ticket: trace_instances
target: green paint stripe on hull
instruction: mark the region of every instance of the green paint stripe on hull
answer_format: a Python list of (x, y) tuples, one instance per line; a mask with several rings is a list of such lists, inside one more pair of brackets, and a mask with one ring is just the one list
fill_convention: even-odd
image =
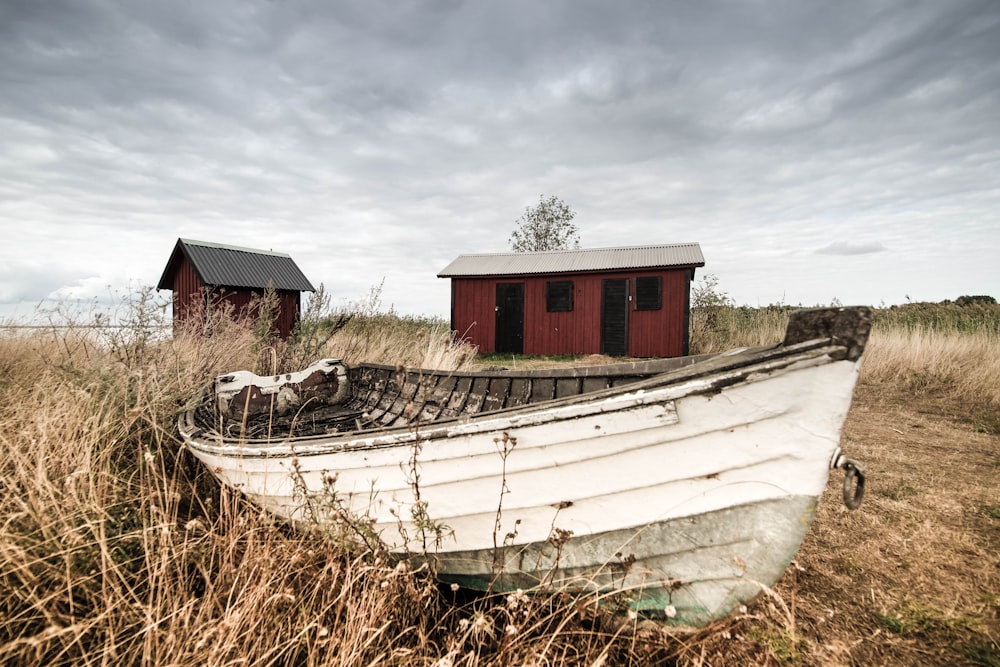
[(580, 592), (599, 592), (609, 605), (621, 605), (676, 625), (701, 626), (723, 617), (762, 592), (762, 586), (772, 586), (789, 565), (814, 517), (816, 497), (790, 496), (662, 522), (635, 529), (619, 530), (588, 536), (573, 536), (562, 545), (551, 542), (504, 548), (496, 561), (504, 566), (494, 569), (494, 550), (440, 553), (436, 556), (439, 578), (474, 590), (513, 591), (517, 589), (568, 590)]

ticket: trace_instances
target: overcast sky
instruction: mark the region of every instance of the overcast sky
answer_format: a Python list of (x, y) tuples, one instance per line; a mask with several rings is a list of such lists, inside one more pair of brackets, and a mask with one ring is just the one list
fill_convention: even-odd
[(698, 241), (706, 258), (705, 269), (738, 304), (888, 304), (986, 294), (1000, 298), (1000, 3), (994, 0), (645, 2), (222, 0), (218, 1), (0, 0), (0, 314), (23, 313), (45, 299), (103, 298), (157, 282), (178, 237), (285, 252), (338, 303), (360, 300), (384, 278), (383, 305), (404, 314), (448, 315), (450, 286), (435, 275), (460, 253), (506, 252), (517, 218), (542, 195), (557, 195), (574, 210), (583, 248)]

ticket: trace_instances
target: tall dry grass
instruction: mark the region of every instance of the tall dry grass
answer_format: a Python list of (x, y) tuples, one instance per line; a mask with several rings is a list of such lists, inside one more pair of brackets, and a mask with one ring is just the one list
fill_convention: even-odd
[(325, 354), (339, 358), (350, 364), (363, 362), (397, 364), (408, 367), (447, 370), (456, 370), (463, 367), (475, 357), (476, 351), (474, 347), (458, 339), (453, 335), (447, 322), (433, 318), (400, 317), (392, 314), (375, 314), (353, 318), (330, 338), (324, 349)]
[[(948, 302), (940, 304), (915, 303), (889, 308), (875, 309), (872, 335), (865, 358), (862, 379), (895, 383), (907, 391), (932, 389), (952, 398), (1000, 405), (1000, 339), (1000, 305), (987, 303), (958, 304)], [(715, 306), (693, 310), (691, 317), (691, 353), (696, 354), (719, 352), (736, 347), (749, 347), (772, 344), (782, 340), (793, 307), (771, 306), (760, 308)]]
[(690, 354), (708, 354), (721, 352), (738, 347), (755, 347), (773, 344), (783, 339), (792, 309), (783, 306), (759, 308), (724, 306), (710, 306), (702, 308), (692, 309), (690, 320)]
[[(213, 376), (236, 369), (275, 366), (303, 353), (261, 339), (259, 327), (220, 316), (205, 328), (182, 330), (164, 340), (147, 335), (145, 306), (139, 304), (133, 327), (106, 333), (84, 327), (0, 336), (0, 648), (0, 664), (99, 665), (478, 665), (586, 665), (699, 664), (706, 646), (717, 653), (727, 620), (698, 633), (668, 632), (610, 620), (587, 605), (569, 599), (517, 596), (458, 600), (429, 576), (305, 531), (292, 531), (221, 487), (179, 447), (174, 421), (179, 408)], [(892, 329), (875, 333), (866, 363), (866, 375), (908, 385), (912, 391), (947, 391), (998, 406), (995, 335)], [(458, 367), (472, 351), (455, 343), (443, 323), (365, 313), (330, 334), (311, 337), (310, 354), (433, 367)], [(711, 343), (725, 348), (777, 342), (783, 329), (772, 312), (743, 327), (749, 315), (739, 314)], [(776, 608), (773, 615), (779, 631), (786, 610)], [(768, 618), (766, 598), (757, 617)]]
[(968, 333), (936, 330), (929, 328), (908, 327), (899, 329), (883, 328), (875, 330), (866, 352), (860, 380), (862, 387), (891, 387), (895, 396), (931, 397), (941, 410), (958, 414), (982, 432), (1000, 433), (1000, 334), (987, 330)]
[(964, 305), (949, 302), (940, 304), (916, 303), (877, 311), (871, 345), (867, 351), (861, 381), (891, 387), (905, 395), (930, 397), (950, 408), (954, 406), (979, 428), (1000, 434), (1000, 304), (975, 302)]
[[(0, 665), (233, 665), (519, 664), (534, 658), (553, 664), (630, 652), (628, 645), (593, 629), (593, 612), (565, 612), (570, 603), (526, 598), (477, 599), (460, 605), (428, 575), (305, 531), (292, 531), (220, 486), (180, 448), (175, 429), (177, 410), (215, 374), (287, 357), (275, 345), (263, 346), (252, 322), (234, 322), (222, 316), (205, 327), (180, 331), (166, 341), (83, 327), (0, 336), (0, 518)], [(340, 330), (317, 351), (324, 357), (339, 353), (412, 359), (424, 365), (458, 365), (470, 352), (441, 329), (384, 319), (366, 324), (379, 341), (364, 341), (361, 328)]]

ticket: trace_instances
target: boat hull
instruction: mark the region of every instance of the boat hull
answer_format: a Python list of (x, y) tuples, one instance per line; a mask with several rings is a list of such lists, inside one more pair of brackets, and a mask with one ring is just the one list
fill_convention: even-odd
[(273, 513), (294, 522), (335, 523), (349, 517), (395, 554), (433, 561), (441, 579), (480, 590), (513, 590), (541, 585), (599, 592), (606, 600), (680, 624), (699, 626), (725, 615), (775, 582), (794, 556), (811, 521), (817, 498), (825, 488), (861, 360), (845, 358), (840, 348), (815, 346), (799, 353), (736, 371), (665, 384), (641, 383), (632, 389), (598, 393), (596, 400), (571, 400), (443, 423), (384, 431), (250, 444), (206, 437), (181, 429), (189, 448), (222, 480)]
[(601, 605), (637, 611), (648, 617), (689, 626), (701, 626), (725, 616), (775, 582), (788, 567), (814, 517), (817, 499), (807, 496), (788, 496), (682, 517), (656, 521), (637, 529), (622, 529), (575, 538), (562, 545), (555, 540), (499, 549), (500, 567), (483, 567), (495, 562), (495, 550), (441, 553), (434, 558), (441, 579), (470, 589), (502, 591), (549, 589), (596, 593)]

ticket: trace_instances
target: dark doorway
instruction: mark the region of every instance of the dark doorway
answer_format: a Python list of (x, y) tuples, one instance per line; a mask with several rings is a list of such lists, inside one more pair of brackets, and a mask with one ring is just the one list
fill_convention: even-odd
[(627, 355), (628, 317), (628, 279), (605, 279), (602, 283), (601, 340), (601, 353), (610, 356), (620, 357)]
[(495, 351), (499, 353), (522, 354), (524, 340), (524, 283), (497, 283), (496, 288), (496, 311), (495, 326), (496, 336)]

